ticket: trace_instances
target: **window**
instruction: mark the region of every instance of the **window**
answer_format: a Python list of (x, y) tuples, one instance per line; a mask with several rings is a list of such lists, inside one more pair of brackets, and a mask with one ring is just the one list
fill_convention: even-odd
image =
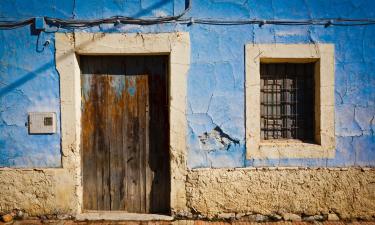
[(303, 158), (334, 158), (335, 148), (334, 123), (334, 46), (330, 44), (247, 44), (246, 49), (246, 146), (248, 159)]
[(314, 63), (260, 63), (261, 93), (261, 140), (282, 139), (293, 139), (300, 140), (304, 142), (313, 142), (314, 120)]

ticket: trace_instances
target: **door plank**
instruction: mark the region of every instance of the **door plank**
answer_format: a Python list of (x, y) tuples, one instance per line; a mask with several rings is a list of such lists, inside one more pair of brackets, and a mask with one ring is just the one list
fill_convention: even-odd
[(123, 150), (123, 133), (122, 122), (121, 122), (125, 104), (123, 96), (125, 79), (124, 72), (124, 66), (122, 62), (122, 58), (112, 57), (106, 62), (109, 80), (109, 93), (107, 110), (108, 116), (107, 118), (110, 129), (108, 131), (110, 156), (109, 154), (110, 182), (110, 210), (124, 210), (124, 205), (120, 203), (123, 202), (123, 182), (125, 170), (123, 168), (124, 157)]
[(130, 143), (128, 146), (128, 159), (126, 164), (127, 176), (128, 174), (127, 181), (128, 188), (126, 194), (127, 206), (125, 210), (129, 212), (141, 212), (140, 205), (140, 180), (139, 176), (140, 164), (140, 144), (139, 144), (141, 140), (139, 134), (140, 130), (138, 106), (137, 95), (139, 94), (138, 85), (138, 74), (140, 74), (141, 68), (139, 64), (139, 59), (135, 58), (126, 58), (126, 67), (125, 71), (126, 75), (126, 96), (128, 101), (127, 107), (128, 129), (126, 134), (128, 143)]

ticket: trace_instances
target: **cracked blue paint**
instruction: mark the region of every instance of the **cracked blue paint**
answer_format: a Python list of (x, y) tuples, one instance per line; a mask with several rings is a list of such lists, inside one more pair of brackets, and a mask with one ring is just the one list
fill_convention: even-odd
[[(97, 32), (148, 33), (186, 31), (190, 33), (191, 45), (191, 64), (188, 76), (187, 119), (188, 123), (187, 140), (187, 162), (189, 168), (216, 167), (279, 166), (329, 167), (356, 166), (375, 166), (375, 43), (372, 39), (375, 35), (375, 26), (342, 27), (304, 26), (281, 26), (263, 25), (223, 26), (164, 24), (150, 26), (105, 24), (96, 27), (76, 29), (75, 32)], [(270, 160), (245, 160), (245, 101), (244, 46), (248, 43), (333, 43), (335, 47), (335, 111), (336, 157), (332, 159), (292, 159)], [(60, 167), (61, 163), (60, 128), (55, 135), (28, 135), (26, 125), (28, 111), (55, 111), (58, 116), (58, 126), (60, 126), (59, 87), (59, 77), (55, 68), (54, 47), (54, 34), (42, 32), (37, 43), (37, 35), (30, 33), (30, 26), (13, 30), (0, 31), (0, 52), (0, 166), (21, 167)], [(330, 1), (282, 0), (192, 0), (192, 9), (186, 16), (205, 18), (243, 19), (247, 18), (268, 19), (304, 19), (344, 17), (349, 18), (375, 18), (375, 2), (371, 0), (334, 0)], [(31, 0), (26, 4), (21, 1), (3, 0), (0, 6), (0, 17), (13, 19), (42, 16), (83, 19), (103, 18), (118, 15), (139, 17), (176, 15), (184, 9), (185, 0), (97, 0), (46, 1)], [(215, 130), (216, 126), (230, 138), (224, 139)], [(43, 42), (50, 40), (51, 44), (43, 48)], [(227, 140), (238, 140), (238, 144), (234, 144)], [(54, 27), (47, 30), (54, 31)], [(66, 32), (60, 28), (59, 32)]]
[[(59, 105), (59, 80), (54, 63), (54, 49), (53, 44), (40, 53), (36, 51), (37, 36), (30, 35), (30, 27), (26, 27), (7, 31), (0, 31), (0, 39), (3, 44), (0, 50), (0, 138), (0, 166), (15, 167), (58, 167), (61, 165), (60, 142), (60, 131), (52, 135), (29, 135), (26, 125), (28, 112), (39, 111), (48, 111), (57, 112), (57, 117), (58, 131), (60, 126)], [(53, 34), (43, 34), (43, 40), (53, 39)]]

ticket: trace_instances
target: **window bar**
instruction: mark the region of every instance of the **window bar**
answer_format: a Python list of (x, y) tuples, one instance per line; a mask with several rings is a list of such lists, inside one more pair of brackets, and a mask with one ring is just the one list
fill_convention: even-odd
[[(267, 87), (266, 84), (267, 86), (267, 81), (268, 80), (264, 79), (263, 95), (264, 101), (262, 102), (267, 103), (267, 99), (268, 97), (265, 91), (265, 87)], [(267, 139), (268, 139), (267, 127), (268, 127), (267, 121), (264, 117), (263, 119), (264, 127), (264, 132), (263, 132), (266, 140)], [(268, 109), (265, 104), (264, 106), (263, 104), (263, 107), (265, 111), (265, 115), (268, 115)], [(268, 68), (264, 66), (264, 71), (267, 76), (268, 73)]]
[[(286, 69), (284, 65), (284, 72), (282, 82), (282, 88), (283, 86), (282, 95), (282, 101), (285, 102), (286, 102), (286, 84), (286, 79), (287, 75), (286, 74)], [(283, 132), (282, 137), (287, 139), (288, 133), (287, 129), (284, 129), (282, 131)], [(281, 106), (282, 111), (282, 115), (286, 115), (286, 104), (285, 104)], [(284, 116), (282, 122), (282, 126), (285, 128), (285, 127), (287, 123), (287, 117)]]
[(272, 79), (272, 88), (271, 101), (273, 104), (271, 105), (272, 125), (272, 139), (275, 139), (275, 130), (276, 126), (275, 111), (275, 96), (276, 88), (275, 79)]
[[(266, 79), (267, 83), (266, 95), (267, 101), (266, 100), (267, 106), (266, 104), (267, 113), (266, 115), (268, 116), (271, 110), (270, 109), (269, 104), (268, 106), (270, 96), (269, 95), (268, 89), (269, 87), (269, 81), (270, 80)], [(269, 126), (269, 119), (266, 117), (265, 119), (267, 124), (266, 129), (267, 134), (267, 138), (268, 140), (270, 135)], [(267, 75), (268, 77), (270, 73), (270, 69), (267, 65)]]
[(294, 123), (295, 129), (295, 136), (292, 138), (298, 138), (298, 126), (299, 128), (298, 119), (298, 112), (299, 114), (298, 107), (298, 98), (297, 94), (298, 90), (298, 78), (299, 74), (297, 73), (297, 69), (295, 64), (294, 67), (294, 72), (296, 73), (295, 76), (295, 87), (294, 94), (295, 102), (294, 100), (295, 104), (295, 125)]

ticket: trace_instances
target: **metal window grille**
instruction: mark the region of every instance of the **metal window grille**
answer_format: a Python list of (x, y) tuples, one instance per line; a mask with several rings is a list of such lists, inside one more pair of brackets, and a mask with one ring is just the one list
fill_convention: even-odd
[(261, 63), (260, 67), (261, 83), (261, 139), (265, 140), (274, 139), (297, 139), (306, 142), (312, 142), (314, 134), (314, 63)]

